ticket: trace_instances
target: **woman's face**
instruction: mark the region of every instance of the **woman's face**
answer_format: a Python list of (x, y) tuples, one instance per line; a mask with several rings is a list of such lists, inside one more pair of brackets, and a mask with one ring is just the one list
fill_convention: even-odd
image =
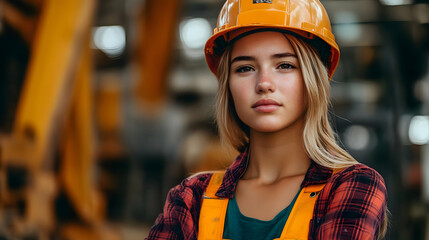
[(282, 33), (276, 32), (261, 32), (246, 36), (236, 41), (232, 49), (229, 82), (229, 86), (232, 96), (237, 114), (243, 123), (250, 127), (251, 131), (264, 132), (275, 132), (303, 125), (298, 123), (303, 123), (306, 104), (305, 103), (304, 85), (301, 71), (297, 57), (290, 43)]

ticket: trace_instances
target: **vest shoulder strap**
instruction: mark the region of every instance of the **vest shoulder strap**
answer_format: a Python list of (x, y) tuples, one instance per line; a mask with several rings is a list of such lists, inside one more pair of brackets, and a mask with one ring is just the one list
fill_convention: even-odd
[(323, 188), (326, 184), (320, 184), (316, 185), (311, 185), (303, 188), (300, 193), (295, 203), (289, 216), (285, 226), (279, 239), (285, 240), (288, 239), (307, 239), (309, 231), (309, 223), (312, 218), (314, 209), (315, 203), (318, 197), (319, 193)]
[[(308, 239), (309, 229), (309, 223), (313, 216), (314, 208), (320, 192), (322, 191), (326, 183), (321, 184), (310, 185), (303, 188), (300, 193), (293, 207), (285, 226), (283, 230), (280, 238), (281, 240), (294, 239)], [(332, 174), (333, 175), (343, 170), (343, 168), (334, 168)]]
[(200, 212), (199, 224), (198, 237), (199, 240), (203, 239), (206, 240), (221, 240), (223, 236), (223, 233), (226, 213), (229, 199), (227, 198), (218, 198), (215, 194), (221, 185), (225, 171), (215, 172), (212, 176), (203, 196), (202, 206)]
[(333, 168), (332, 171), (333, 169), (332, 175), (334, 175), (341, 171), (345, 169), (346, 168)]
[(214, 172), (207, 187), (206, 188), (204, 195), (205, 199), (206, 197), (211, 198), (219, 198), (215, 195), (222, 183), (225, 172), (226, 171), (217, 171), (215, 172)]

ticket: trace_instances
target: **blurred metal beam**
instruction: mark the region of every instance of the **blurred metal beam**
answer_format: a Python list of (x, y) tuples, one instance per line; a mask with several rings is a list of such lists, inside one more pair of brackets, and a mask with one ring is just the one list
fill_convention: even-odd
[(28, 139), (35, 143), (37, 150), (29, 164), (36, 169), (43, 166), (52, 155), (54, 140), (66, 109), (70, 101), (70, 88), (74, 83), (73, 74), (76, 68), (77, 61), (84, 45), (85, 34), (90, 28), (95, 7), (96, 0), (72, 0), (66, 1), (46, 0), (40, 20), (25, 83), (18, 106), (16, 119), (13, 133)]
[(18, 237), (23, 237), (26, 232), (31, 231), (42, 234), (36, 239), (48, 239), (49, 233), (53, 231), (54, 225), (54, 204), (53, 200), (57, 189), (57, 180), (54, 174), (54, 154), (58, 149), (57, 138), (70, 102), (72, 89), (75, 82), (75, 72), (86, 38), (90, 31), (96, 0), (69, 0), (65, 1), (45, 0), (41, 11), (37, 28), (32, 46), (32, 53), (23, 88), (20, 97), (12, 133), (7, 136), (0, 136), (0, 159), (1, 163), (0, 174), (5, 179), (8, 174), (5, 169), (9, 167), (21, 167), (27, 176), (25, 190), (12, 193), (2, 187), (0, 198), (0, 212), (3, 208), (4, 196), (15, 196), (26, 205), (23, 214), (7, 220), (15, 222), (6, 224), (20, 224), (19, 228), (15, 230)]
[(100, 193), (96, 191), (94, 174), (95, 172), (95, 137), (92, 94), (92, 61), (90, 45), (91, 35), (89, 30), (86, 39), (86, 43), (78, 66), (74, 88), (68, 89), (73, 92), (72, 102), (68, 110), (66, 123), (61, 136), (62, 138), (60, 178), (67, 195), (71, 201), (77, 212), (86, 222), (99, 222), (104, 219), (105, 213), (104, 199), (102, 198)]
[(174, 40), (176, 33), (178, 21), (178, 17), (181, 9), (182, 0), (167, 0), (163, 1), (155, 0), (146, 0), (142, 10), (141, 20), (141, 31), (139, 32), (138, 63), (140, 71), (140, 77), (136, 91), (138, 96), (145, 106), (156, 109), (165, 99), (168, 73), (171, 69), (171, 58)]

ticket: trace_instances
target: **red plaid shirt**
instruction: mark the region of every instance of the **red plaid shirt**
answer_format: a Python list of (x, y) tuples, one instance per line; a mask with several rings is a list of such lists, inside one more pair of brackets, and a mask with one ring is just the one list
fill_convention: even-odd
[[(362, 164), (358, 164), (347, 168), (332, 176), (332, 170), (312, 162), (301, 186), (303, 187), (314, 184), (327, 183), (316, 201), (313, 217), (310, 223), (309, 239), (377, 239), (379, 228), (383, 221), (386, 207), (387, 193), (383, 178), (374, 170)], [(162, 215), (160, 214), (151, 230), (147, 239), (197, 239), (198, 231), (199, 216), (203, 193), (211, 177), (211, 173), (205, 173), (185, 179), (180, 185), (170, 189)], [(246, 170), (247, 162), (247, 153), (240, 154), (226, 172), (223, 181), (216, 195), (223, 198), (232, 198), (237, 183)]]

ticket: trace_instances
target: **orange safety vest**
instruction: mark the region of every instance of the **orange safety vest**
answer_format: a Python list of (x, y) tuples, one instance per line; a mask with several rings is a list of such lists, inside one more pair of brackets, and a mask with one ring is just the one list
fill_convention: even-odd
[[(204, 194), (200, 213), (198, 239), (201, 240), (223, 240), (223, 233), (226, 213), (229, 200), (228, 198), (220, 198), (215, 195), (222, 182), (225, 171), (221, 171), (213, 174)], [(308, 238), (309, 230), (309, 224), (313, 214), (314, 206), (320, 192), (326, 184), (309, 185), (303, 188), (300, 193), (294, 205), (283, 230), (280, 237), (274, 240), (302, 240)], [(333, 174), (339, 171), (341, 169), (334, 169)]]

